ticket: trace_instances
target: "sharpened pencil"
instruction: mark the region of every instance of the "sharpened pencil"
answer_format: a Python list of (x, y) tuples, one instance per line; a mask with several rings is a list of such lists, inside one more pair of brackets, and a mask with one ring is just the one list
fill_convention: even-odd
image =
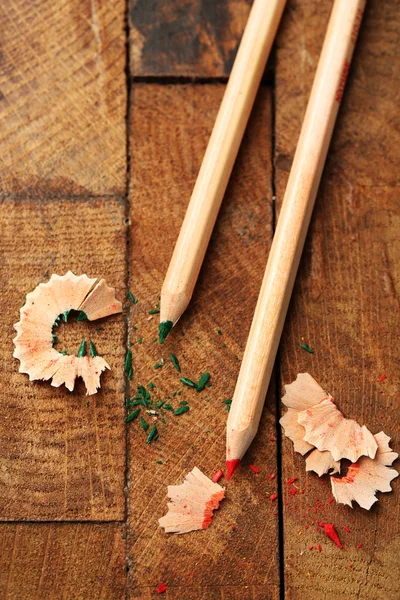
[(230, 410), (227, 425), (227, 478), (229, 479), (252, 441), (257, 431), (283, 327), (322, 172), (347, 76), (364, 7), (366, 0), (335, 0), (311, 92), (270, 252)]
[(283, 10), (286, 0), (254, 0), (253, 4), (218, 114), (175, 247), (161, 291), (159, 341), (162, 343), (189, 304), (233, 166), (264, 70)]

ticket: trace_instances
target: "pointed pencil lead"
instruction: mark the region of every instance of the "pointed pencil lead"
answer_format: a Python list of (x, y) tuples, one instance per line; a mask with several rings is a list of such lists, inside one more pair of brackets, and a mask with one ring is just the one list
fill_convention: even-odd
[(173, 322), (168, 320), (168, 321), (161, 322), (159, 326), (159, 342), (160, 344), (164, 343), (165, 340), (168, 335), (172, 329), (173, 325)]
[(240, 462), (240, 459), (230, 459), (226, 461), (227, 471), (226, 479), (229, 481), (236, 468)]

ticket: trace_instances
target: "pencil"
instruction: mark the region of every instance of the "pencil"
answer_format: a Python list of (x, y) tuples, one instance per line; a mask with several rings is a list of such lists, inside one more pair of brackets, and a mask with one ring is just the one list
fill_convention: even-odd
[(276, 354), (312, 212), (313, 207), (343, 91), (363, 11), (365, 0), (335, 0), (312, 88), (281, 209), (242, 362), (227, 422), (227, 479), (231, 476), (256, 434)]
[(159, 340), (161, 344), (189, 304), (233, 166), (276, 32), (286, 0), (254, 0), (225, 92), (182, 225), (161, 291)]

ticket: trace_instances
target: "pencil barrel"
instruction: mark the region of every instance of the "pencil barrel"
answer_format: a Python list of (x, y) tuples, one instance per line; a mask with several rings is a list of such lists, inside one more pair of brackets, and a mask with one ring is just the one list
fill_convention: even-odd
[[(270, 252), (238, 379), (229, 415), (227, 427), (227, 446), (230, 450), (228, 458), (241, 458), (247, 448), (241, 447), (239, 432), (251, 429), (256, 433), (259, 422), (277, 351), (316, 196), (352, 56), (365, 2), (357, 0), (335, 0), (309, 100)], [(251, 441), (247, 435), (245, 442), (248, 446)]]
[[(173, 296), (191, 298), (232, 169), (265, 67), (286, 0), (255, 0), (253, 4), (226, 89), (202, 163), (165, 279), (161, 294), (161, 307), (164, 296), (169, 298), (171, 306), (169, 310), (173, 310)], [(163, 315), (174, 323), (180, 316), (178, 307), (173, 314)]]

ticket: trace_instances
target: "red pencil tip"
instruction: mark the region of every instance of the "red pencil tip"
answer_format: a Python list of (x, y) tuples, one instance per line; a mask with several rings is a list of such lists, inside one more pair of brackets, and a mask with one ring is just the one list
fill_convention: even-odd
[(234, 472), (240, 461), (240, 459), (231, 459), (226, 461), (227, 471), (226, 479), (229, 481), (231, 477)]

